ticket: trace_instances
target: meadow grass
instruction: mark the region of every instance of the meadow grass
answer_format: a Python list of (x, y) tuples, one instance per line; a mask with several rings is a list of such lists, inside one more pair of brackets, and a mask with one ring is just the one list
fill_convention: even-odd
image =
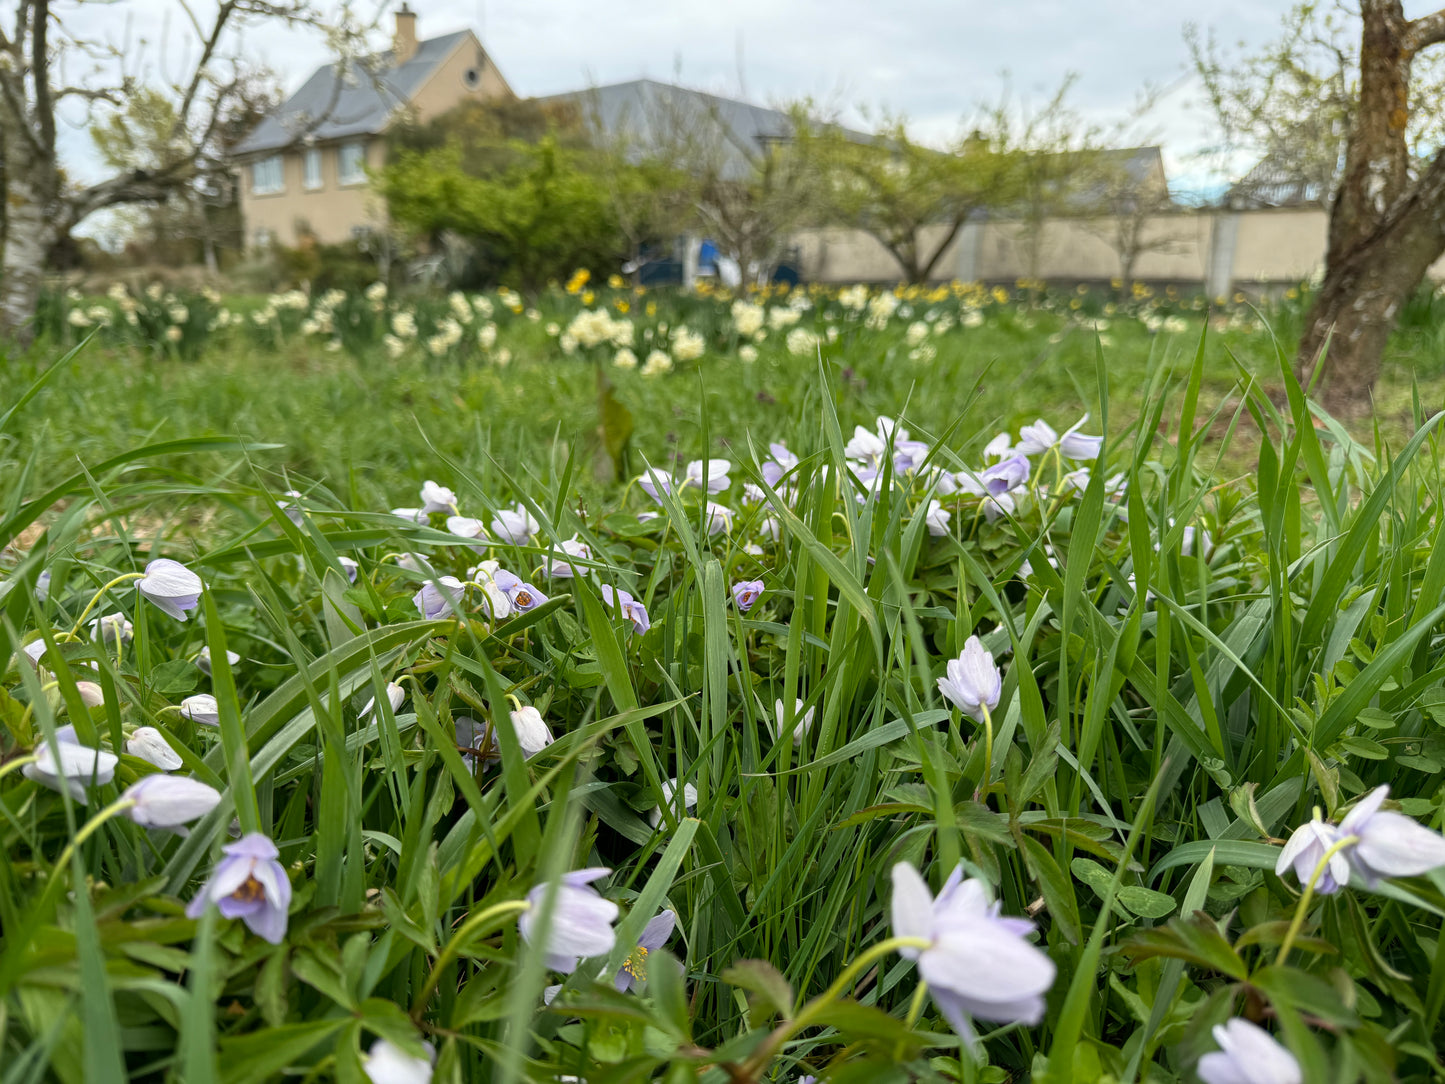
[[(507, 367), (340, 355), (316, 349), (214, 351), (193, 362), (83, 348), (0, 416), (6, 578), (0, 656), (8, 659), (0, 718), (0, 1079), (250, 1081), (277, 1079), (602, 1080), (1190, 1080), (1217, 1024), (1243, 1016), (1277, 1036), (1309, 1080), (1433, 1080), (1445, 983), (1439, 937), (1445, 878), (1429, 867), (1376, 881), (1358, 866), (1343, 892), (1313, 892), (1275, 871), (1283, 840), (1317, 808), (1333, 821), (1380, 784), (1416, 823), (1440, 826), (1445, 590), (1436, 420), (1414, 415), (1366, 446), (1311, 408), (1266, 335), (1165, 340), (1117, 322), (1111, 341), (1001, 315), (910, 361), (897, 328), (845, 337), (806, 358), (773, 347), (751, 363), (710, 355), (661, 377), (605, 370), (635, 421), (630, 474), (716, 453), (733, 465), (719, 492), (673, 484), (597, 483), (588, 439), (598, 411), (594, 365), (557, 355), (540, 321)], [(934, 890), (958, 867), (1010, 916), (1029, 916), (1055, 974), (1038, 1022), (974, 1014), (980, 1045), (965, 1043), (894, 942), (897, 864), (914, 865)], [(184, 913), (235, 834), (274, 839), (291, 897), (277, 944), (212, 908)], [(216, 800), (183, 837), (135, 824), (126, 789), (156, 769), (130, 750), (138, 726), (151, 726)], [(557, 878), (588, 866), (610, 871), (595, 886), (620, 907), (610, 945), (562, 971), (537, 948), (576, 903)], [(1000, 427), (1017, 450), (1041, 414), (1063, 432), (1085, 408), (1104, 441), (1098, 462), (1045, 439), (1007, 490), (969, 491)], [(184, 562), (205, 584), (184, 622), (147, 603), (125, 576), (164, 556)], [(964, 649), (990, 651), (1002, 674), (991, 712), (960, 713), (937, 683)], [(71, 742), (120, 755), (113, 772), (47, 788), (32, 757)], [(429, 478), (454, 489), (455, 508), (403, 520)], [(633, 948), (663, 910), (677, 928), (645, 954)], [(126, 637), (89, 631), (88, 618), (117, 612), (132, 623)], [(981, 965), (970, 991), (983, 1001), (1010, 976)], [(540, 712), (550, 743), (512, 718), (524, 704)], [(732, 587), (761, 580), (762, 597), (744, 612)], [(179, 707), (209, 692), (215, 718)], [(573, 576), (548, 575), (567, 541)], [(410, 1077), (386, 1075), (391, 1056), (410, 1059)], [(1266, 380), (1246, 386), (1228, 352)]]

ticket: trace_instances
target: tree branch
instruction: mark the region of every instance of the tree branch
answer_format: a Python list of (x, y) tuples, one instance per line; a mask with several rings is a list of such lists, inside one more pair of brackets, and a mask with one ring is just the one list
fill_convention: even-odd
[(1405, 35), (1405, 44), (1412, 53), (1417, 53), (1427, 47), (1445, 41), (1445, 9), (1429, 14), (1408, 22)]
[(36, 123), (39, 130), (39, 141), (46, 153), (53, 155), (56, 142), (56, 130), (52, 89), (50, 84), (48, 32), (49, 28), (49, 0), (34, 0), (33, 25), (31, 43), (31, 64), (34, 89)]

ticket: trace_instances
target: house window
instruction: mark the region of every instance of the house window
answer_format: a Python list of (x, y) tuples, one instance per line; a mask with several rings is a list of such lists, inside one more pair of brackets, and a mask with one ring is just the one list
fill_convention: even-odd
[(357, 141), (342, 144), (339, 148), (339, 180), (341, 184), (357, 184), (365, 182), (365, 142)]
[(304, 169), (304, 178), (303, 182), (306, 189), (313, 190), (321, 188), (323, 184), (322, 177), (322, 149), (312, 147), (305, 150), (303, 155)]
[(255, 195), (284, 192), (283, 160), (279, 154), (255, 161), (251, 166), (252, 176), (252, 190)]

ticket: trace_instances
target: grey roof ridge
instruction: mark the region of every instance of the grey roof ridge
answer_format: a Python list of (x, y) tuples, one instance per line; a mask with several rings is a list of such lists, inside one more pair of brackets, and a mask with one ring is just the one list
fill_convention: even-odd
[[(389, 49), (357, 59), (357, 66), (365, 72), (379, 101), (365, 104), (354, 120), (335, 114), (342, 93), (333, 104), (333, 112), (322, 121), (310, 138), (318, 142), (379, 133), (385, 129), (395, 108), (412, 100), (467, 38), (475, 38), (469, 27), (419, 41), (413, 58), (400, 65), (393, 63), (393, 50)], [(295, 141), (294, 132), (287, 131), (289, 115), (304, 116), (307, 112), (302, 106), (309, 102), (307, 92), (316, 81), (329, 75), (334, 85), (336, 61), (330, 61), (317, 67), (285, 101), (268, 115), (235, 147), (233, 154), (239, 157), (283, 149)], [(434, 53), (427, 68), (418, 74), (409, 89), (399, 87), (389, 79), (427, 53)], [(378, 112), (376, 105), (387, 106)]]

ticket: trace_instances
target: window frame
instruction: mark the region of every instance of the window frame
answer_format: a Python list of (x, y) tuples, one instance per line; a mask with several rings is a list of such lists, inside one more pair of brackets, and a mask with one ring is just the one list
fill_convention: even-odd
[[(307, 191), (316, 191), (324, 188), (324, 164), (323, 149), (319, 147), (308, 147), (303, 150), (302, 163), (302, 181), (303, 189)], [(314, 161), (315, 167), (315, 174), (314, 181), (311, 175), (311, 166)]]
[[(251, 189), (253, 195), (260, 196), (284, 193), (285, 189), (284, 157), (279, 154), (272, 154), (255, 160), (251, 164)], [(261, 170), (265, 167), (268, 173), (273, 164), (275, 171), (275, 183), (261, 183)]]
[[(339, 144), (337, 151), (337, 168), (339, 185), (346, 186), (364, 185), (367, 181), (366, 173), (367, 163), (367, 144), (365, 140), (352, 140)], [(357, 173), (347, 173), (348, 162), (347, 157), (349, 148), (356, 148), (359, 152), (356, 157)]]

